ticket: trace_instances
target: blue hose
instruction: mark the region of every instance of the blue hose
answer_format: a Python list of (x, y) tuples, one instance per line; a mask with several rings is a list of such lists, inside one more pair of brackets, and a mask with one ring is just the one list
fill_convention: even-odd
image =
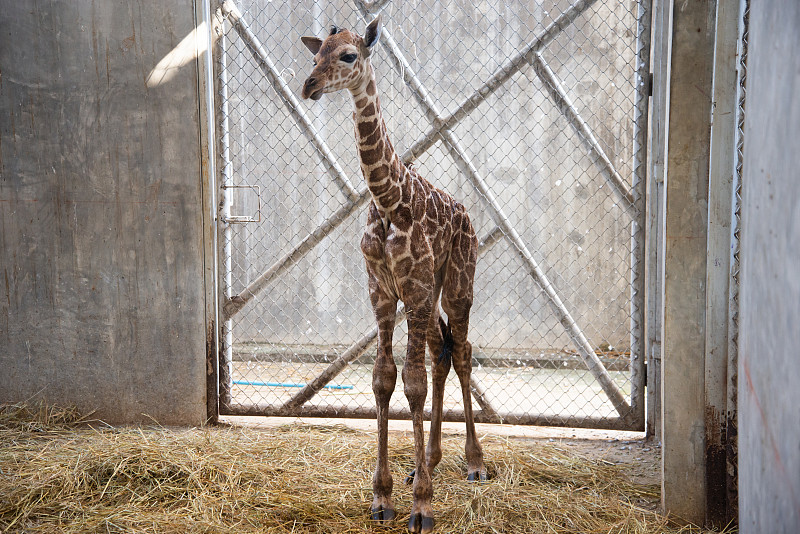
[[(290, 387), (301, 388), (307, 385), (304, 383), (293, 383), (271, 382), (248, 381), (238, 380), (233, 380), (233, 384), (240, 385), (271, 387)], [(325, 385), (324, 388), (335, 390), (350, 390), (355, 387), (351, 385)]]

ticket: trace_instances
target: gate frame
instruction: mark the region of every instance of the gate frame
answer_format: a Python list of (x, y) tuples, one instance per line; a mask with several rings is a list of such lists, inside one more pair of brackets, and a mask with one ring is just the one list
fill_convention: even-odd
[(211, 5), (212, 0), (201, 0), (194, 4), (195, 13), (197, 72), (199, 110), (201, 170), (202, 194), (203, 245), (205, 309), (207, 313), (205, 321), (206, 343), (206, 422), (217, 423), (220, 414), (219, 397), (219, 373), (219, 300), (218, 229), (217, 194), (219, 183), (217, 168), (217, 141), (215, 73), (213, 61), (215, 43)]
[[(638, 0), (636, 18), (637, 34), (634, 73), (635, 93), (634, 105), (633, 178), (631, 190), (626, 187), (540, 54), (545, 45), (598, 0), (577, 0), (520, 52), (497, 69), (487, 82), (447, 117), (440, 113), (388, 32), (383, 31), (382, 44), (431, 122), (433, 128), (402, 155), (403, 161), (410, 161), (441, 139), (456, 163), (482, 197), (498, 226), (483, 239), (482, 245), (493, 246), (502, 236), (507, 238), (550, 301), (551, 306), (590, 370), (620, 414), (617, 418), (599, 418), (551, 416), (499, 416), (488, 404), (474, 382), (472, 391), (482, 410), (474, 415), (479, 422), (504, 423), (634, 430), (645, 430), (644, 408), (648, 339), (644, 334), (645, 312), (645, 231), (648, 225), (644, 190), (647, 178), (647, 125), (650, 85), (651, 0)], [(633, 210), (631, 252), (633, 258), (631, 270), (631, 405), (627, 404), (589, 344), (502, 210), (450, 130), (528, 62), (532, 65), (556, 107), (562, 112), (594, 156), (615, 193)], [(213, 212), (213, 284), (217, 306), (209, 328), (208, 351), (208, 409), (210, 419), (220, 415), (263, 415), (374, 418), (375, 408), (347, 409), (346, 413), (335, 407), (316, 408), (302, 405), (337, 374), (326, 371), (282, 407), (233, 404), (230, 392), (232, 344), (230, 318), (275, 277), (290, 267), (342, 222), (370, 199), (368, 190), (355, 191), (321, 139), (307, 133), (333, 178), (350, 202), (302, 240), (296, 248), (273, 265), (238, 295), (230, 295), (230, 269), (227, 264), (230, 227), (225, 221), (230, 215), (230, 196), (226, 194), (230, 162), (227, 139), (227, 99), (218, 100), (228, 89), (221, 76), (226, 76), (224, 18), (234, 18), (234, 25), (298, 122), (307, 123), (302, 107), (292, 104), (296, 99), (276, 72), (269, 58), (231, 0), (202, 0), (197, 9), (209, 23), (209, 44), (205, 62), (199, 64), (199, 84), (208, 96), (202, 103), (213, 108), (205, 111), (209, 139), (220, 139), (220, 149), (214, 152), (214, 143), (207, 143), (208, 162), (216, 160), (218, 171), (212, 174), (216, 179), (209, 195)], [(365, 352), (372, 342), (369, 334), (339, 357), (332, 365), (345, 365)], [(380, 11), (389, 0), (354, 1), (364, 17)], [(394, 410), (389, 417), (400, 419), (410, 419), (409, 410)], [(444, 420), (463, 421), (463, 413), (451, 412)], [(213, 16), (209, 4), (216, 3)]]

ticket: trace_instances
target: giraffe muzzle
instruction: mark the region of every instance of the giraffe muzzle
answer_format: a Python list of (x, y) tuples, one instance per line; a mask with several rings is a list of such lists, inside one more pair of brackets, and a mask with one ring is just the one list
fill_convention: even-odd
[(305, 99), (310, 98), (316, 101), (320, 99), (323, 93), (323, 91), (317, 87), (317, 81), (315, 77), (310, 77), (305, 81), (302, 91), (302, 97)]

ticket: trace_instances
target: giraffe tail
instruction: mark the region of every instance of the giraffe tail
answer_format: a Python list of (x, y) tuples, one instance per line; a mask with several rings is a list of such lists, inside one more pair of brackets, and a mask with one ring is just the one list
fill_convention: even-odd
[(451, 362), (454, 343), (454, 340), (452, 335), (452, 331), (449, 325), (445, 323), (443, 319), (439, 316), (439, 326), (442, 333), (443, 343), (442, 350), (438, 359), (439, 363), (444, 363), (449, 366)]

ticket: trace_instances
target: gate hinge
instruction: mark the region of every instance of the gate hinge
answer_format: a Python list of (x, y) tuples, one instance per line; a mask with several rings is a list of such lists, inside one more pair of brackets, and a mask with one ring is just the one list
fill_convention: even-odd
[(644, 362), (643, 369), (643, 375), (642, 386), (643, 388), (647, 388), (648, 384), (648, 379), (647, 381), (648, 373), (648, 369), (647, 360), (646, 357)]

